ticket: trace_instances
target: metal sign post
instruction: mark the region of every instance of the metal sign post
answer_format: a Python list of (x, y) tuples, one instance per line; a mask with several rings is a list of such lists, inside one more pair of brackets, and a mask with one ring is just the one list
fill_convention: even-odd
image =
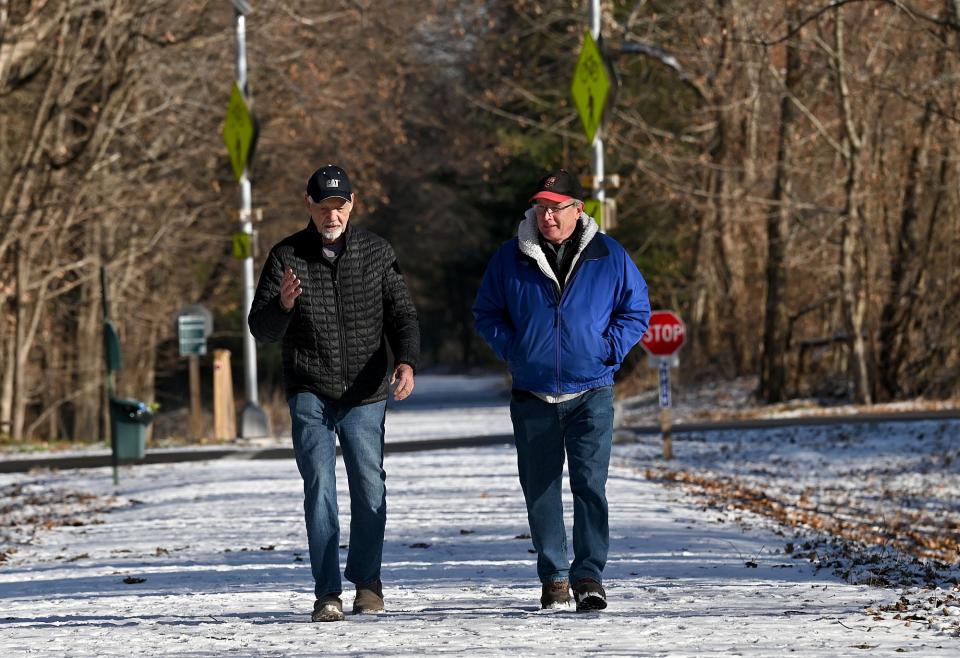
[(202, 420), (199, 357), (207, 354), (207, 336), (212, 333), (213, 325), (213, 317), (209, 310), (198, 304), (192, 304), (182, 308), (176, 318), (180, 357), (188, 357), (189, 375), (190, 419), (190, 437), (195, 440), (202, 439)]
[[(591, 185), (591, 192), (599, 210), (605, 207), (604, 175), (604, 158), (602, 128), (601, 123), (611, 84), (609, 75), (598, 45), (601, 38), (601, 12), (599, 0), (590, 0), (590, 31), (584, 37), (580, 55), (575, 68), (571, 88), (571, 95), (578, 110), (587, 140), (591, 143), (593, 175)], [(603, 231), (602, 210), (594, 216)]]
[(672, 459), (672, 444), (671, 427), (672, 423), (671, 410), (670, 379), (669, 380), (670, 361), (670, 357), (660, 357), (659, 362), (659, 408), (660, 406), (659, 419), (662, 438), (663, 456), (666, 461)]
[(679, 361), (676, 354), (685, 341), (685, 325), (678, 315), (672, 311), (658, 310), (651, 313), (649, 326), (641, 341), (641, 346), (649, 353), (650, 365), (659, 368), (659, 419), (662, 437), (664, 460), (672, 460), (672, 425), (670, 379), (670, 368), (678, 365)]
[[(224, 140), (230, 153), (232, 163), (240, 185), (240, 206), (239, 215), (242, 234), (253, 235), (251, 185), (247, 169), (256, 137), (256, 129), (247, 101), (247, 73), (245, 27), (246, 15), (251, 12), (250, 3), (245, 0), (233, 0), (235, 11), (236, 57), (236, 80), (224, 128)], [(245, 321), (243, 325), (244, 382), (247, 402), (241, 414), (240, 437), (245, 438), (269, 436), (269, 425), (266, 415), (258, 403), (256, 348), (255, 341)], [(242, 262), (244, 319), (249, 314), (254, 294), (254, 271), (252, 254), (248, 252)]]
[[(593, 142), (593, 169), (594, 175), (593, 196), (598, 202), (601, 209), (605, 206), (605, 193), (603, 182), (605, 174), (604, 167), (604, 151), (602, 129), (602, 125), (598, 125), (596, 137)], [(601, 11), (600, 0), (591, 0), (590, 20), (591, 24), (591, 33), (595, 41), (599, 41), (601, 37)], [(606, 68), (604, 64), (601, 68), (606, 79)], [(605, 228), (601, 218), (600, 227), (602, 233)], [(607, 86), (609, 89), (609, 81), (607, 77)], [(603, 99), (605, 104), (606, 92)]]

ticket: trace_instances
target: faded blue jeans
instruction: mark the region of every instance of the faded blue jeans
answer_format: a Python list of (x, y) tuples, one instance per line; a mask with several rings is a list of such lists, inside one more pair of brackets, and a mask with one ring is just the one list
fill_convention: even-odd
[(383, 468), (385, 401), (363, 405), (348, 405), (324, 400), (311, 393), (298, 393), (288, 399), (292, 422), (292, 433), (296, 462), (304, 483), (304, 508), (311, 566), (317, 598), (342, 592), (339, 562), (340, 533), (335, 474), (337, 437), (340, 444), (349, 487), (351, 516), (349, 545), (344, 577), (355, 584), (366, 585), (380, 578), (386, 516), (386, 475)]
[[(525, 498), (532, 541), (538, 555), (537, 570), (540, 581), (546, 583), (568, 579), (572, 582), (588, 577), (601, 584), (609, 546), (608, 508), (605, 492), (612, 442), (613, 420), (613, 389), (609, 386), (591, 390), (572, 400), (554, 404), (548, 403), (527, 392), (514, 390), (511, 401), (511, 416), (514, 428), (520, 482)], [(562, 476), (565, 457), (568, 461), (569, 480), (573, 498), (573, 539), (574, 561), (569, 563), (567, 537), (563, 519), (562, 496)]]

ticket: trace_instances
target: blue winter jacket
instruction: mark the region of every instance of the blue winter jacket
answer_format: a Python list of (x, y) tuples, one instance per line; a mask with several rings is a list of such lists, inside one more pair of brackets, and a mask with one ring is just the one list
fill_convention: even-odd
[(519, 227), (518, 236), (501, 246), (489, 263), (473, 307), (476, 329), (499, 357), (508, 363), (514, 388), (549, 394), (574, 393), (612, 384), (614, 374), (631, 348), (639, 341), (647, 329), (650, 312), (646, 283), (629, 255), (616, 240), (599, 232), (594, 221), (584, 213), (579, 218), (584, 230), (562, 294), (558, 282), (539, 245), (536, 220), (531, 209)]

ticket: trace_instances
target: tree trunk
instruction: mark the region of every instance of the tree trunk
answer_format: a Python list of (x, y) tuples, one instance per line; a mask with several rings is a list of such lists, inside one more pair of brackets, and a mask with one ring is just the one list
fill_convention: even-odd
[(3, 308), (4, 314), (0, 319), (4, 330), (0, 335), (0, 384), (0, 435), (12, 434), (12, 417), (14, 389), (16, 331), (15, 312), (7, 313), (7, 309)]
[(77, 362), (75, 375), (78, 394), (73, 403), (74, 411), (74, 422), (71, 432), (74, 439), (90, 440), (103, 438), (101, 432), (103, 380), (105, 370), (103, 350), (103, 313), (99, 272), (103, 250), (103, 222), (99, 218), (90, 223), (86, 231), (85, 252), (93, 256), (94, 261), (88, 271), (90, 275), (82, 286), (79, 295), (80, 310), (74, 338)]
[[(703, 184), (706, 200), (698, 222), (695, 255), (695, 266), (691, 307), (692, 342), (697, 354), (708, 358), (727, 353), (733, 371), (739, 373), (744, 363), (742, 340), (745, 325), (743, 304), (735, 303), (743, 283), (741, 256), (735, 253), (740, 248), (739, 241), (732, 239), (732, 219), (736, 217), (737, 171), (743, 167), (741, 153), (736, 148), (739, 126), (742, 120), (738, 100), (741, 87), (737, 82), (740, 73), (738, 57), (737, 6), (724, 0), (718, 0), (715, 10), (722, 38), (709, 101), (716, 127), (707, 155), (709, 164)], [(736, 273), (730, 262), (736, 263)]]
[(100, 438), (100, 430), (102, 374), (104, 370), (102, 355), (102, 313), (100, 307), (99, 279), (91, 276), (81, 289), (79, 316), (75, 337), (75, 351), (77, 358), (75, 377), (75, 385), (80, 389), (74, 401), (74, 421), (71, 433), (74, 439), (91, 440)]
[(789, 343), (789, 316), (786, 297), (788, 281), (788, 265), (791, 219), (791, 153), (796, 112), (792, 98), (800, 72), (800, 60), (798, 50), (799, 34), (793, 33), (797, 26), (797, 11), (793, 1), (786, 2), (786, 29), (791, 35), (786, 42), (786, 74), (780, 104), (780, 114), (776, 168), (772, 198), (773, 204), (767, 216), (767, 247), (765, 311), (762, 361), (759, 390), (761, 396), (768, 402), (779, 402), (786, 398), (786, 374)]
[(863, 261), (865, 257), (864, 240), (864, 222), (860, 188), (861, 153), (863, 144), (862, 130), (858, 129), (853, 114), (846, 74), (843, 9), (839, 8), (835, 18), (835, 57), (834, 61), (838, 103), (841, 116), (843, 153), (846, 168), (845, 199), (842, 215), (841, 263), (840, 268), (841, 276), (842, 306), (845, 330), (849, 340), (847, 375), (848, 387), (856, 403), (870, 404), (872, 400), (865, 336), (866, 301), (864, 291), (867, 266)]
[(903, 390), (900, 373), (909, 349), (907, 330), (917, 299), (914, 289), (923, 273), (923, 263), (917, 256), (921, 251), (918, 202), (923, 193), (923, 174), (926, 164), (933, 125), (934, 102), (931, 100), (924, 104), (919, 141), (911, 148), (906, 175), (896, 244), (892, 246), (888, 295), (883, 307), (880, 320), (879, 379), (887, 398), (896, 398)]
[(22, 440), (25, 417), (27, 379), (25, 370), (27, 350), (25, 346), (27, 330), (27, 322), (25, 309), (26, 303), (26, 259), (22, 245), (18, 242), (14, 252), (15, 270), (14, 274), (15, 284), (14, 300), (15, 308), (14, 312), (15, 324), (11, 367), (13, 371), (13, 383), (11, 415), (11, 437), (16, 441)]
[[(716, 336), (722, 319), (716, 311), (717, 301), (720, 291), (717, 268), (717, 237), (720, 218), (718, 180), (721, 175), (715, 168), (708, 171), (704, 187), (707, 194), (707, 200), (699, 219), (697, 230), (695, 264), (691, 310), (691, 338), (694, 349), (694, 354), (707, 356), (715, 353), (717, 346)], [(722, 130), (718, 130), (718, 147), (713, 151), (722, 150)]]

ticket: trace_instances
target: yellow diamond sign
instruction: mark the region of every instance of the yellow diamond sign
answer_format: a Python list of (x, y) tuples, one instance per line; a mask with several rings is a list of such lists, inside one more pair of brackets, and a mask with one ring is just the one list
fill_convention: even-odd
[(585, 199), (584, 202), (583, 212), (594, 219), (601, 230), (603, 229), (602, 216), (602, 205), (598, 199)]
[(611, 84), (607, 70), (599, 49), (590, 32), (586, 32), (579, 57), (576, 65), (571, 86), (571, 93), (580, 116), (587, 139), (592, 143), (600, 123)]
[(254, 123), (242, 93), (237, 84), (234, 82), (229, 102), (223, 132), (223, 138), (229, 154), (233, 171), (237, 180), (241, 178), (247, 165), (251, 147), (254, 137)]
[(251, 237), (248, 233), (238, 232), (233, 235), (232, 240), (232, 253), (234, 258), (241, 260), (251, 257), (252, 253), (251, 242)]

